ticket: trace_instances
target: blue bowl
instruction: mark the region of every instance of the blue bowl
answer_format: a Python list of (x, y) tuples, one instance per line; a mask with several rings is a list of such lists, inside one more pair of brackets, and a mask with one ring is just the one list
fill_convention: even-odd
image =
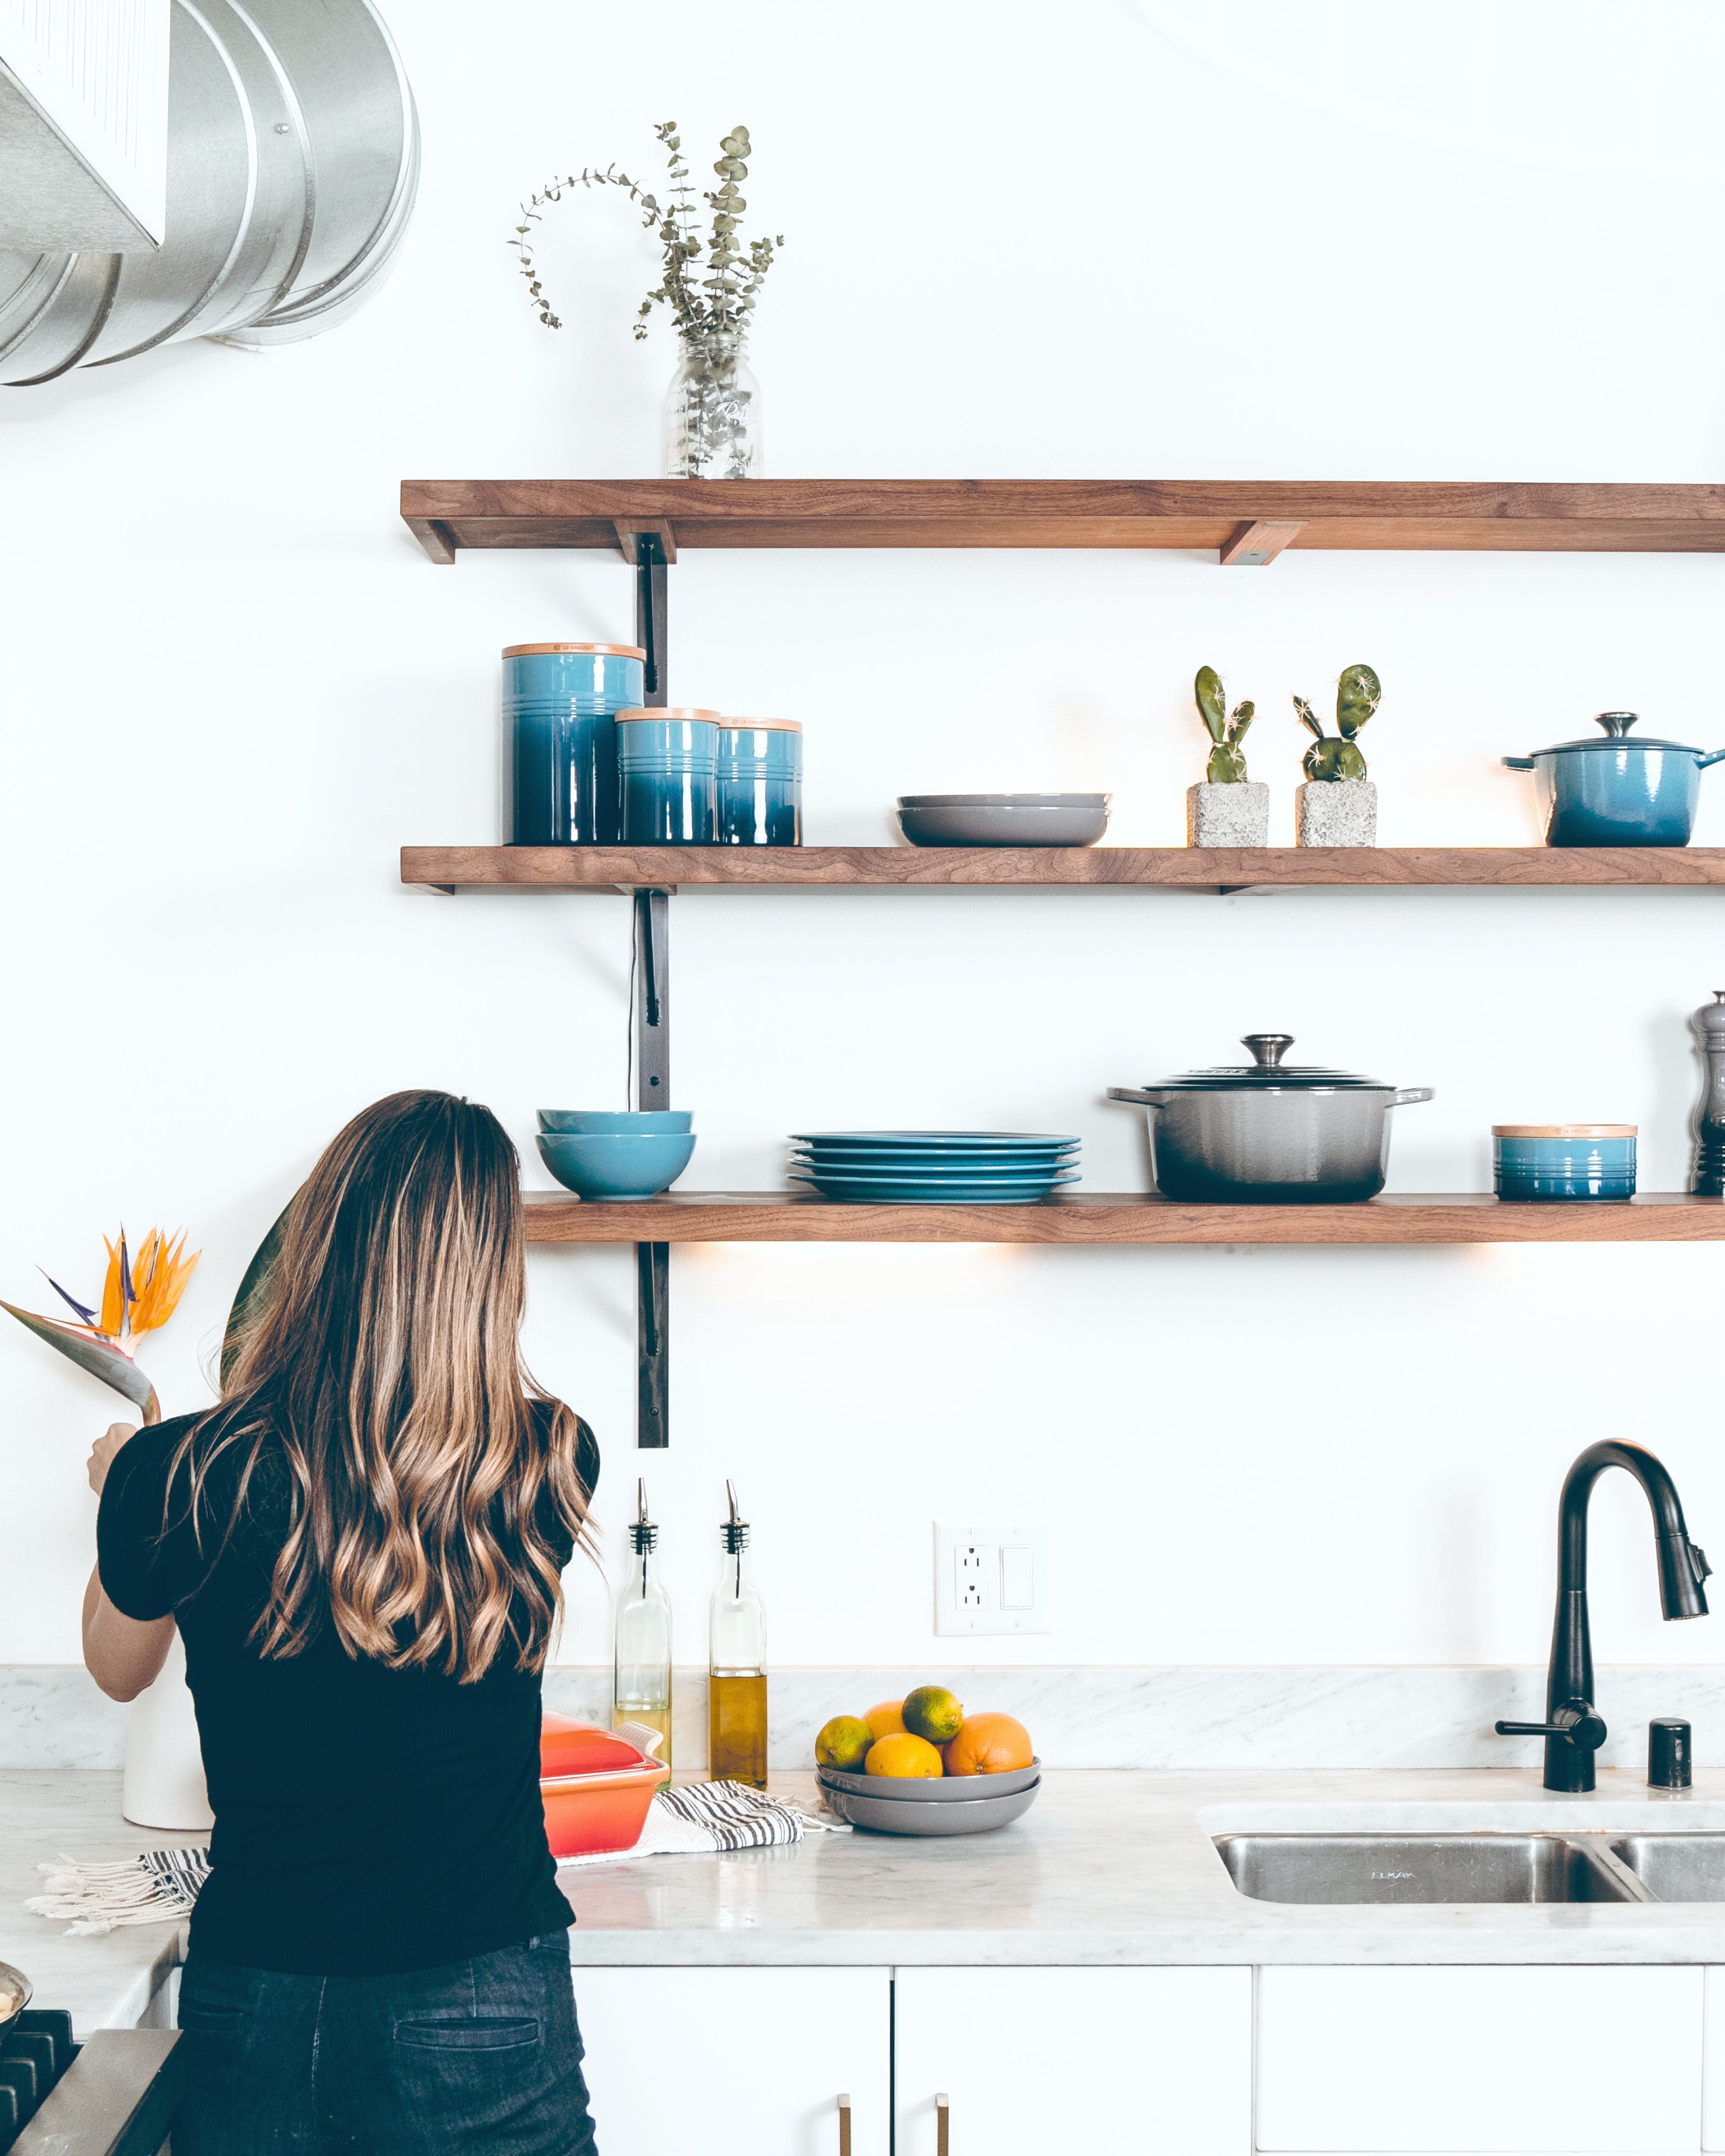
[(1636, 1127), (1622, 1125), (1493, 1126), (1495, 1188), (1499, 1199), (1523, 1201), (1628, 1199), (1636, 1189)]
[(552, 1133), (588, 1134), (607, 1133), (655, 1135), (689, 1133), (692, 1127), (692, 1111), (618, 1111), (542, 1110), (537, 1112), (540, 1131)]
[(648, 1199), (666, 1189), (686, 1168), (696, 1142), (693, 1133), (665, 1132), (643, 1134), (626, 1132), (541, 1133), (536, 1141), (542, 1161), (558, 1182), (583, 1199)]

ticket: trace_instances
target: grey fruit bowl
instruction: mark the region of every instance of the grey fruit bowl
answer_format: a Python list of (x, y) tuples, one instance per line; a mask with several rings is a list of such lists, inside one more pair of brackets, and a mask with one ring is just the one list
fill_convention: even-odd
[(1009, 1825), (1026, 1812), (1034, 1801), (1040, 1781), (1019, 1790), (953, 1802), (927, 1803), (901, 1796), (884, 1798), (854, 1794), (823, 1782), (823, 1793), (829, 1808), (854, 1825), (877, 1832), (916, 1836), (950, 1836), (988, 1832)]
[(1106, 832), (1111, 795), (1091, 794), (972, 794), (904, 796), (898, 802), (899, 819), (905, 836), (913, 845), (1081, 847), (1096, 844)]
[(891, 1800), (962, 1802), (1015, 1794), (1034, 1784), (1040, 1778), (1040, 1760), (1034, 1760), (1028, 1768), (997, 1774), (934, 1778), (927, 1779), (875, 1776), (823, 1766), (817, 1768), (818, 1778), (824, 1789), (840, 1790), (849, 1794)]

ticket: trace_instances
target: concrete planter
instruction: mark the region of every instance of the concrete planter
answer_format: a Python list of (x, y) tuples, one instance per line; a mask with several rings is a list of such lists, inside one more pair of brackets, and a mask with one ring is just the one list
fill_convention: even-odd
[(1368, 779), (1334, 782), (1307, 782), (1296, 788), (1296, 844), (1301, 847), (1334, 848), (1376, 845), (1376, 785)]
[(1201, 783), (1189, 788), (1186, 793), (1188, 844), (1195, 848), (1255, 848), (1267, 846), (1270, 789), (1267, 783), (1247, 781), (1227, 784)]

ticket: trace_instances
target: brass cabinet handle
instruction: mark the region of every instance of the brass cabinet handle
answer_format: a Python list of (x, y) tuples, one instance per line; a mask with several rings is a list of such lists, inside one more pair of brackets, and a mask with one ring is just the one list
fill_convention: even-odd
[(949, 2156), (949, 2130), (950, 2102), (947, 2092), (937, 2092), (935, 2100), (937, 2112), (937, 2156)]
[(843, 2092), (836, 2097), (839, 2122), (839, 2156), (852, 2156), (852, 2116), (850, 2095)]

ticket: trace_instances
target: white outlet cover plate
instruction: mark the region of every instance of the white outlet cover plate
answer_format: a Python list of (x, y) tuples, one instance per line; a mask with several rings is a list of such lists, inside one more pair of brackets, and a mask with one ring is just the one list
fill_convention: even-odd
[(1051, 1630), (1049, 1535), (1041, 1526), (934, 1523), (934, 1627), (937, 1635), (1042, 1635)]

